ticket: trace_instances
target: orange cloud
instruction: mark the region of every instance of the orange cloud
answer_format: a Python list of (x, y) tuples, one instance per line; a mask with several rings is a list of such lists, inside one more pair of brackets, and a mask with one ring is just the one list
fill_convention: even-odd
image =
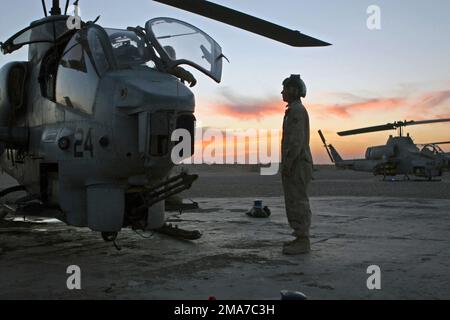
[[(360, 112), (385, 111), (403, 109), (408, 112), (410, 117), (419, 117), (424, 113), (429, 114), (444, 106), (444, 102), (450, 99), (450, 90), (444, 91), (429, 92), (417, 97), (364, 98), (342, 93), (335, 95), (341, 100), (353, 100), (349, 103), (325, 104), (320, 104), (308, 103), (312, 108), (309, 110), (320, 110), (320, 115), (331, 114), (340, 118), (351, 118), (356, 113)], [(228, 91), (222, 93), (225, 102), (217, 103), (210, 106), (216, 112), (222, 115), (233, 118), (238, 118), (243, 120), (256, 119), (282, 114), (286, 104), (279, 98), (272, 97), (265, 99), (251, 99), (244, 97), (239, 97)]]
[(323, 104), (311, 105), (321, 111), (321, 115), (329, 113), (340, 118), (351, 118), (356, 112), (391, 111), (394, 109), (404, 111), (407, 118), (418, 119), (434, 117), (438, 118), (443, 116), (436, 113), (439, 112), (444, 112), (444, 114), (448, 113), (449, 107), (445, 102), (450, 99), (450, 91), (436, 91), (432, 92), (428, 92), (419, 96), (413, 97), (404, 97), (382, 98), (368, 99), (360, 98), (350, 95), (339, 94), (340, 97), (350, 96), (352, 100), (359, 99), (360, 101), (348, 103), (344, 103), (329, 105)]
[(450, 118), (450, 103), (446, 103), (450, 98), (450, 91), (437, 91), (435, 92), (425, 93), (417, 98), (416, 101), (413, 101), (410, 107), (410, 111), (407, 115), (407, 118), (418, 120), (426, 120), (432, 118)]
[(260, 119), (262, 118), (280, 114), (284, 112), (285, 106), (286, 104), (281, 102), (269, 100), (270, 101), (262, 101), (249, 104), (244, 103), (240, 104), (227, 103), (215, 105), (214, 108), (221, 115), (245, 120), (254, 119)]
[(437, 115), (436, 118), (444, 118), (442, 119), (446, 118), (444, 119), (450, 118), (450, 111), (449, 113), (441, 114)]
[[(214, 110), (220, 114), (226, 116), (245, 120), (254, 119), (259, 119), (276, 115), (283, 114), (286, 104), (278, 99), (267, 99), (269, 100), (250, 103), (228, 103), (218, 104), (213, 106)], [(326, 105), (322, 104), (309, 104), (312, 108), (309, 110), (321, 110), (321, 114), (332, 114), (338, 117), (346, 118), (350, 118), (354, 112), (370, 110), (387, 110), (400, 107), (404, 105), (407, 100), (404, 98), (390, 98), (386, 99), (372, 99), (361, 102), (345, 104)]]
[(384, 99), (370, 99), (365, 101), (347, 104), (323, 105), (312, 105), (326, 112), (342, 118), (350, 118), (354, 112), (362, 111), (379, 110), (383, 110), (402, 107), (407, 99), (403, 98), (390, 98)]
[(239, 95), (228, 89), (223, 89), (221, 92), (221, 96), (219, 100), (209, 105), (208, 109), (214, 111), (214, 114), (242, 120), (260, 120), (267, 117), (283, 114), (285, 109), (286, 103), (281, 100), (281, 97), (253, 98)]
[(417, 102), (413, 107), (418, 110), (425, 112), (430, 112), (431, 109), (440, 106), (446, 101), (450, 98), (450, 90), (445, 90), (447, 91), (440, 91), (428, 93), (425, 94), (420, 97), (419, 98)]

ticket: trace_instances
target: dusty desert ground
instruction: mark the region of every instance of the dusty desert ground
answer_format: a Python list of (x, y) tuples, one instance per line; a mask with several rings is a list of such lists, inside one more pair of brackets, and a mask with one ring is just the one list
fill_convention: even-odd
[[(118, 236), (122, 250), (118, 251), (110, 244), (102, 241), (99, 235), (88, 230), (69, 227), (57, 221), (33, 219), (0, 222), (0, 299), (207, 299), (210, 295), (221, 299), (278, 299), (281, 289), (301, 291), (312, 299), (450, 299), (450, 174), (446, 174), (441, 182), (382, 182), (369, 174), (338, 170), (325, 166), (318, 167), (311, 188), (311, 203), (313, 211), (312, 253), (304, 256), (290, 257), (281, 255), (282, 242), (291, 239), (284, 211), (280, 176), (261, 176), (255, 168), (238, 167), (196, 166), (188, 169), (200, 174), (200, 179), (183, 197), (199, 202), (200, 209), (178, 214), (168, 212), (169, 220), (183, 228), (200, 230), (204, 236), (198, 241), (181, 241), (157, 234), (147, 234), (148, 240), (127, 229)], [(273, 211), (270, 219), (251, 219), (244, 214), (258, 197)], [(68, 265), (78, 265), (82, 272), (82, 290), (69, 291), (66, 285)], [(367, 290), (366, 281), (369, 276), (366, 272), (369, 265), (378, 265), (381, 270), (381, 290)], [(2, 188), (15, 183), (10, 178), (4, 176), (0, 178)]]

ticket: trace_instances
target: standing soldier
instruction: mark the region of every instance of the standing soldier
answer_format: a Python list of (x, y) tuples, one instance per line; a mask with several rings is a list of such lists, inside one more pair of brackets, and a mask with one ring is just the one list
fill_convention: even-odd
[(284, 244), (283, 249), (283, 254), (293, 255), (307, 253), (310, 251), (309, 230), (311, 222), (311, 213), (307, 190), (312, 177), (312, 166), (313, 162), (309, 145), (310, 140), (309, 121), (309, 117), (307, 112), (300, 99), (306, 97), (306, 87), (299, 75), (292, 75), (284, 81), (282, 95), (284, 101), (288, 103), (283, 124), (282, 153), (282, 180), (285, 198), (285, 202), (287, 217), (290, 225), (294, 232), (295, 240)]

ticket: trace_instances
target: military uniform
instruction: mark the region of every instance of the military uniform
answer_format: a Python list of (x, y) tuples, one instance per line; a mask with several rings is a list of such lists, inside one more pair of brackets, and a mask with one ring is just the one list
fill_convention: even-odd
[(313, 161), (309, 145), (310, 139), (309, 117), (307, 112), (300, 100), (289, 103), (285, 115), (283, 125), (282, 148), (282, 180), (285, 198), (285, 202), (287, 217), (290, 225), (294, 230), (294, 235), (298, 238), (308, 238), (311, 221), (311, 213), (308, 196), (308, 186), (312, 178), (312, 169)]

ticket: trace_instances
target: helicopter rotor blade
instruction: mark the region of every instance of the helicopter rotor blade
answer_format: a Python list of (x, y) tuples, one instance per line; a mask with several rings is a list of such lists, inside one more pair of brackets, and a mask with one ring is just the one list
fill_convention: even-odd
[(396, 128), (395, 124), (387, 124), (385, 125), (375, 126), (357, 129), (339, 132), (337, 134), (340, 136), (346, 136), (375, 132), (384, 131), (396, 129)]
[(401, 121), (384, 125), (370, 127), (351, 130), (341, 132), (337, 132), (339, 136), (344, 136), (355, 135), (365, 133), (376, 132), (383, 131), (392, 130), (403, 127), (417, 125), (430, 124), (435, 123), (450, 122), (450, 118), (445, 119), (439, 119), (419, 121)]
[(450, 141), (446, 141), (444, 142), (437, 142), (425, 143), (421, 143), (417, 145), (439, 145), (450, 144)]
[(154, 0), (154, 1), (175, 7), (187, 11), (239, 28), (295, 47), (314, 47), (329, 46), (331, 44), (303, 34), (298, 31), (289, 29), (244, 13), (204, 0)]
[(446, 122), (450, 122), (450, 118), (445, 118), (447, 119), (436, 119), (432, 120), (416, 121), (411, 121), (403, 123), (403, 126), (419, 125), (426, 124), (437, 123)]

